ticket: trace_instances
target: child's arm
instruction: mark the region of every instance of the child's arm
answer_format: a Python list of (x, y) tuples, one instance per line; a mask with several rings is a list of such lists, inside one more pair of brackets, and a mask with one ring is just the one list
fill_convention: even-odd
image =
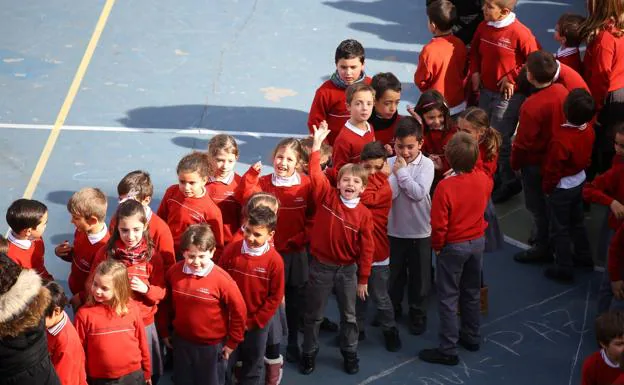
[(541, 172), (542, 176), (542, 191), (547, 195), (551, 194), (563, 176), (562, 172), (564, 165), (564, 160), (568, 158), (569, 155), (565, 148), (557, 140), (552, 140), (549, 146), (549, 148), (542, 164), (542, 168)]
[(393, 173), (396, 178), (397, 183), (400, 189), (412, 200), (418, 202), (427, 197), (431, 188), (435, 174), (435, 170), (431, 162), (423, 162), (423, 166), (422, 171), (419, 175), (413, 176), (410, 175), (406, 164), (404, 158), (397, 157), (393, 169)]
[(429, 57), (427, 47), (425, 46), (420, 53), (416, 72), (414, 74), (414, 82), (421, 92), (424, 92), (431, 88), (431, 81), (433, 77), (432, 70), (428, 67)]
[[(72, 262), (73, 258), (73, 249), (72, 245), (70, 245), (68, 240), (65, 240), (64, 242), (56, 246), (54, 252), (55, 250), (55, 255), (67, 262)], [(74, 238), (75, 240), (75, 235)]]
[(363, 217), (360, 227), (360, 239), (359, 237), (360, 255), (358, 262), (358, 294), (361, 299), (365, 299), (364, 292), (367, 292), (367, 286), (371, 271), (371, 267), (375, 248), (373, 232), (374, 226), (371, 213), (366, 209), (367, 213)]
[(269, 288), (269, 292), (263, 304), (252, 317), (255, 322), (255, 324), (262, 328), (268, 324), (280, 305), (284, 296), (285, 287), (284, 268), (281, 256), (279, 259), (275, 259), (275, 263), (270, 266)]
[(146, 293), (144, 293), (145, 296), (149, 301), (152, 305), (157, 305), (165, 296), (166, 292), (165, 275), (164, 266), (162, 258), (158, 253), (154, 253), (151, 260), (152, 266), (152, 271), (149, 278), (149, 284)]
[(610, 244), (608, 257), (607, 268), (612, 290), (615, 297), (620, 300), (624, 299), (624, 283), (622, 275), (622, 259), (624, 256), (624, 225), (621, 225), (613, 237)]
[(210, 227), (214, 235), (216, 243), (216, 250), (214, 254), (217, 258), (223, 253), (224, 245), (223, 218), (222, 217), (221, 212), (216, 204), (212, 203), (213, 208), (206, 213), (206, 221)]
[(168, 201), (170, 193), (168, 188), (162, 199), (156, 214), (166, 222), (168, 223)]
[(360, 202), (370, 209), (376, 207), (386, 204), (392, 200), (392, 195), (387, 195), (382, 192), (389, 191), (382, 188), (388, 183), (388, 176), (382, 172), (375, 173), (377, 174), (369, 176), (366, 188), (360, 197)]
[(151, 381), (151, 361), (148, 343), (144, 325), (139, 312), (137, 308), (135, 311), (135, 336), (138, 340), (142, 358), (142, 368), (144, 373), (144, 377), (146, 381)]
[(330, 101), (328, 95), (319, 88), (316, 92), (310, 110), (308, 120), (308, 126), (310, 134), (314, 134), (314, 127), (320, 126), (322, 122), (326, 120), (328, 115), (328, 109), (330, 105)]
[(242, 206), (254, 193), (262, 191), (258, 185), (260, 174), (262, 169), (262, 165), (260, 161), (259, 161), (252, 165), (251, 165), (247, 172), (241, 177), (241, 180), (234, 192), (234, 199), (238, 201)]
[(446, 238), (448, 230), (449, 218), (451, 212), (450, 207), (447, 201), (445, 187), (441, 182), (436, 189), (433, 196), (431, 212), (431, 242), (432, 248), (437, 255), (440, 252), (446, 243)]
[(168, 226), (163, 226), (160, 230), (158, 234), (158, 239), (154, 239), (155, 243), (154, 247), (155, 251), (161, 255), (163, 262), (165, 274), (168, 270), (172, 266), (176, 263), (175, 255), (174, 242), (172, 234)]
[(615, 186), (619, 179), (624, 177), (621, 172), (617, 172), (617, 168), (613, 167), (601, 175), (596, 176), (594, 180), (585, 184), (583, 188), (583, 197), (585, 201), (600, 204), (605, 206), (609, 206), (612, 212), (617, 219), (624, 219), (624, 205), (612, 196), (615, 190)]
[(228, 338), (223, 349), (223, 353), (224, 359), (228, 359), (233, 350), (235, 350), (239, 343), (243, 341), (245, 332), (247, 311), (244, 299), (235, 281), (228, 276), (226, 287), (224, 288), (222, 300), (228, 310), (229, 316)]
[(594, 44), (589, 44), (588, 51), (592, 51), (586, 53), (586, 57), (593, 58), (592, 62), (584, 64), (588, 67), (589, 76), (585, 76), (585, 79), (588, 84), (590, 91), (596, 102), (596, 108), (598, 112), (602, 109), (610, 84), (609, 78), (612, 71), (615, 53), (614, 48), (612, 45), (596, 41)]
[(512, 145), (511, 157), (510, 161), (512, 169), (515, 171), (519, 170), (526, 165), (528, 155), (532, 151), (536, 151), (535, 144), (536, 144), (540, 128), (540, 122), (534, 118), (527, 108), (522, 108), (521, 106), (517, 133)]
[(83, 312), (77, 311), (75, 316), (74, 323), (75, 328), (80, 341), (86, 353), (87, 350), (87, 334), (88, 336), (87, 329), (86, 323), (83, 316)]
[(172, 269), (167, 271), (165, 278), (166, 292), (164, 298), (159, 305), (158, 313), (157, 311), (156, 316), (157, 317), (156, 324), (158, 334), (164, 345), (171, 349), (172, 349), (172, 345), (170, 336), (171, 324), (175, 313), (174, 312), (173, 301), (171, 287), (171, 275)]
[(471, 77), (471, 87), (473, 92), (479, 91), (480, 86), (480, 82), (481, 60), (479, 49), (481, 39), (480, 34), (481, 28), (480, 24), (473, 37), (471, 44), (470, 50), (469, 69), (469, 73)]
[(309, 170), (315, 202), (320, 202), (332, 188), (329, 182), (322, 171), (320, 165), (320, 151), (322, 143), (329, 134), (330, 132), (328, 128), (327, 123), (324, 121), (320, 123), (320, 128), (314, 127), (314, 138), (312, 150), (309, 161)]

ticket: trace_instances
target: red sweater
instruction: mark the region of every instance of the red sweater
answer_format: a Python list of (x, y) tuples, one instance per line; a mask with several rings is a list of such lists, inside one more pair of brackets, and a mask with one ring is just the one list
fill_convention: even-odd
[(555, 57), (560, 63), (564, 64), (580, 74), (582, 73), (582, 62), (580, 52), (578, 47), (567, 47), (566, 49), (560, 50), (556, 52)]
[(387, 259), (390, 254), (390, 249), (387, 229), (388, 221), (388, 217), (392, 204), (392, 190), (388, 181), (388, 176), (380, 171), (368, 177), (368, 183), (364, 192), (362, 193), (360, 202), (369, 209), (372, 215), (373, 225), (373, 233), (375, 248), (373, 255), (373, 262), (381, 262)]
[(317, 208), (310, 237), (310, 244), (311, 254), (321, 263), (342, 266), (358, 263), (358, 284), (367, 284), (370, 273), (371, 265), (375, 248), (372, 214), (363, 204), (359, 204), (354, 208), (349, 208), (342, 202), (338, 190), (332, 187), (320, 168), (320, 154), (317, 150), (310, 155), (309, 169), (312, 182), (314, 197)]
[(484, 144), (480, 142), (479, 147), (479, 156), (476, 163), (475, 167), (481, 170), (493, 180), (497, 167), (497, 163), (499, 154), (497, 153), (492, 159), (488, 160), (483, 160), (486, 158), (486, 154), (487, 150)]
[(587, 46), (583, 64), (584, 70), (583, 75), (588, 84), (592, 94), (597, 104), (598, 112), (602, 107), (608, 92), (624, 88), (624, 38), (614, 36), (610, 30), (602, 30)]
[(76, 331), (85, 350), (87, 376), (91, 378), (113, 379), (127, 375), (138, 370), (143, 370), (145, 379), (151, 379), (151, 368), (150, 355), (144, 326), (138, 309), (132, 302), (128, 304), (128, 313), (123, 316), (119, 316), (104, 305), (98, 304), (80, 307), (75, 318)]
[(608, 257), (607, 269), (609, 274), (610, 280), (613, 282), (617, 281), (624, 280), (622, 273), (624, 266), (624, 261), (621, 260), (624, 259), (624, 225), (620, 225), (616, 232), (611, 240), (609, 248)]
[(34, 269), (41, 277), (44, 281), (50, 281), (54, 279), (52, 275), (47, 270), (44, 263), (45, 246), (43, 240), (41, 239), (32, 240), (29, 249), (24, 249), (16, 243), (12, 242), (9, 237), (9, 245), (7, 255), (16, 263), (26, 269)]
[(389, 123), (388, 127), (382, 126), (385, 122), (387, 125), (390, 120), (383, 119), (375, 117), (375, 112), (373, 109), (373, 113), (369, 121), (372, 126), (374, 133), (375, 140), (380, 141), (383, 145), (387, 145), (394, 146), (395, 134), (396, 127), (401, 118), (401, 115), (395, 114), (396, 118)]
[(211, 228), (216, 240), (216, 256), (220, 255), (223, 249), (224, 241), (223, 222), (222, 215), (218, 207), (210, 197), (208, 190), (202, 198), (187, 198), (180, 190), (178, 184), (171, 186), (166, 190), (157, 213), (168, 225), (173, 236), (175, 250), (177, 255), (181, 255), (182, 251), (179, 244), (182, 235), (187, 228), (193, 224), (208, 224)]
[[(127, 259), (116, 259), (125, 264), (128, 271), (129, 280), (136, 276), (148, 285), (148, 291), (144, 294), (132, 291), (133, 298), (139, 309), (145, 325), (151, 325), (154, 321), (154, 315), (157, 310), (158, 304), (165, 296), (165, 289), (164, 268), (162, 259), (158, 254), (154, 254), (150, 260), (131, 261)], [(93, 270), (103, 261), (107, 259), (107, 247), (103, 246), (96, 254), (92, 269)]]
[(451, 108), (464, 102), (465, 98), (463, 85), (465, 81), (467, 73), (467, 57), (468, 53), (465, 44), (458, 38), (451, 34), (442, 36), (435, 37), (426, 45), (422, 48), (419, 58), (417, 69), (414, 75), (414, 82), (422, 93), (430, 89), (438, 90), (444, 97)]
[(334, 169), (338, 172), (346, 163), (359, 163), (362, 150), (366, 144), (375, 141), (375, 135), (372, 127), (369, 126), (369, 130), (362, 136), (354, 132), (348, 127), (342, 129), (336, 138), (333, 146), (332, 161)]
[(235, 197), (235, 191), (240, 182), (241, 178), (238, 174), (234, 174), (232, 181), (228, 184), (218, 181), (209, 182), (206, 186), (208, 193), (221, 212), (223, 221), (223, 240), (225, 246), (232, 241), (232, 236), (240, 228), (241, 222), (241, 204)]
[(251, 167), (243, 177), (241, 182), (244, 192), (242, 198), (246, 201), (254, 192), (261, 191), (273, 194), (279, 200), (278, 219), (274, 242), (277, 253), (284, 254), (303, 251), (307, 244), (306, 224), (311, 218), (314, 212), (312, 189), (309, 177), (303, 174), (299, 174), (302, 183), (292, 186), (275, 186), (272, 181), (273, 174), (265, 175), (259, 178), (259, 173)]
[(439, 156), (442, 161), (442, 169), (436, 169), (435, 171), (434, 186), (443, 178), (444, 173), (450, 169), (450, 166), (445, 156), (445, 150), (446, 146), (452, 137), (457, 131), (457, 127), (453, 126), (448, 130), (435, 130), (425, 129), (424, 136), (424, 141), (421, 150), (426, 156), (435, 155)]
[(591, 157), (594, 138), (594, 134), (593, 123), (588, 123), (585, 129), (581, 129), (563, 124), (553, 130), (552, 138), (549, 144), (541, 170), (542, 176), (542, 188), (545, 194), (550, 194), (554, 190), (556, 186), (563, 177), (575, 175), (588, 167), (591, 162)]
[[(180, 261), (168, 271), (166, 279), (170, 295), (167, 303), (173, 318), (173, 328), (178, 336), (193, 343), (212, 345), (223, 341), (227, 337), (226, 345), (234, 350), (244, 337), (247, 310), (244, 300), (236, 283), (223, 269), (215, 265), (209, 273), (203, 277), (183, 272), (184, 261)], [(169, 336), (168, 328), (158, 332), (161, 338)]]
[(76, 294), (85, 290), (85, 285), (92, 268), (96, 253), (103, 247), (106, 245), (111, 235), (108, 234), (98, 242), (92, 244), (88, 237), (88, 234), (84, 232), (76, 230), (74, 236), (74, 240), (71, 255), (71, 270), (68, 279), (68, 284), (72, 293)]
[[(603, 205), (608, 206), (615, 200), (624, 204), (624, 168), (620, 166), (613, 166), (606, 172), (595, 177), (593, 181), (586, 183), (583, 189), (583, 197), (586, 201)], [(610, 209), (608, 221), (610, 229), (616, 230), (622, 222), (615, 217)]]
[[(327, 138), (328, 143), (332, 146), (338, 134), (344, 126), (350, 115), (346, 108), (346, 100), (345, 89), (337, 87), (331, 80), (326, 80), (317, 90), (309, 112), (308, 124), (309, 132), (313, 134), (313, 125), (318, 126), (325, 119), (331, 132)], [(364, 80), (364, 84), (370, 84), (371, 78), (367, 76)]]
[(258, 257), (244, 253), (242, 249), (244, 240), (229, 244), (219, 261), (220, 266), (231, 275), (241, 292), (247, 309), (247, 329), (264, 328), (275, 314), (284, 297), (285, 284), (283, 259), (275, 249), (269, 245), (268, 251)]
[[(440, 251), (445, 245), (477, 239), (483, 236), (487, 225), (483, 214), (485, 210), (493, 188), (493, 182), (483, 171), (476, 169), (469, 173), (448, 177), (439, 182), (433, 196), (431, 214), (431, 242), (433, 250)], [(466, 192), (470, 192), (471, 199), (466, 199)]]
[(529, 54), (539, 49), (535, 38), (530, 29), (517, 20), (504, 28), (497, 28), (488, 25), (486, 21), (480, 23), (473, 37), (470, 53), (470, 73), (480, 73), (483, 87), (493, 92), (499, 92), (498, 82), (505, 76), (515, 84), (518, 75)]
[(581, 378), (581, 385), (611, 385), (621, 383), (616, 381), (622, 374), (622, 370), (619, 368), (614, 368), (608, 365), (607, 364), (602, 357), (600, 350), (593, 353), (585, 359), (582, 369)]
[(520, 109), (519, 123), (515, 139), (512, 144), (511, 165), (514, 170), (518, 170), (525, 166), (536, 165), (541, 165), (545, 156), (552, 135), (553, 127), (558, 127), (565, 119), (563, 111), (563, 103), (568, 94), (568, 90), (560, 84), (553, 84), (537, 91), (525, 100)]
[(85, 353), (81, 341), (75, 328), (65, 313), (64, 318), (56, 325), (47, 330), (47, 339), (50, 358), (62, 385), (86, 385), (85, 358)]
[(569, 92), (576, 88), (582, 88), (590, 92), (589, 88), (587, 84), (579, 72), (575, 71), (574, 69), (563, 63), (559, 63), (559, 73), (557, 78), (555, 82), (560, 84), (564, 86)]

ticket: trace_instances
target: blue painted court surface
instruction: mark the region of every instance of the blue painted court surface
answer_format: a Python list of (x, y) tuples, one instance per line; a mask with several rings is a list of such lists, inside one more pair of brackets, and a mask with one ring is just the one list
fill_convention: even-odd
[[(241, 0), (156, 2), (136, 0), (115, 3), (33, 196), (49, 205), (49, 225), (44, 238), (47, 245), (46, 264), (49, 271), (63, 282), (70, 267), (52, 254), (54, 245), (72, 237), (73, 231), (65, 206), (72, 192), (87, 186), (101, 187), (109, 196), (109, 215), (116, 206), (116, 184), (123, 175), (134, 169), (149, 170), (155, 185), (154, 210), (167, 186), (176, 182), (175, 166), (181, 156), (194, 149), (204, 150), (212, 132), (225, 131), (237, 136), (241, 153), (237, 171), (241, 173), (257, 160), (270, 164), (269, 154), (280, 138), (307, 134), (307, 113), (316, 88), (333, 70), (334, 47), (345, 38), (358, 38), (367, 49), (366, 70), (371, 75), (386, 70), (394, 73), (403, 81), (402, 107), (416, 102), (419, 93), (411, 81), (421, 47), (429, 41), (423, 0), (334, 1)], [(517, 248), (509, 244), (503, 251), (485, 257), (485, 275), (490, 293), (490, 312), (482, 320), (483, 349), (475, 354), (460, 350), (461, 365), (450, 368), (422, 363), (415, 357), (419, 349), (437, 344), (437, 322), (435, 296), (430, 304), (428, 333), (414, 338), (401, 323), (403, 350), (397, 354), (384, 351), (381, 331), (369, 327), (367, 340), (360, 345), (360, 373), (352, 377), (344, 374), (338, 348), (331, 345), (334, 335), (324, 334), (316, 370), (310, 377), (298, 374), (295, 366), (286, 364), (284, 384), (415, 384), (440, 385), (469, 384), (578, 384), (582, 359), (596, 348), (593, 331), (598, 273), (579, 273), (575, 286), (565, 286), (545, 281), (539, 267), (516, 265), (511, 259)], [(0, 210), (4, 213), (10, 202), (22, 196), (70, 87), (105, 2), (101, 0), (88, 2), (23, 0), (0, 8), (0, 80), (0, 171), (2, 175)], [(519, 1), (518, 17), (532, 29), (546, 50), (556, 50), (550, 31), (561, 12), (583, 13), (584, 0)], [(504, 211), (513, 213), (507, 234), (526, 234), (529, 225), (518, 201)], [(327, 311), (331, 319), (337, 320), (336, 303), (330, 302)]]

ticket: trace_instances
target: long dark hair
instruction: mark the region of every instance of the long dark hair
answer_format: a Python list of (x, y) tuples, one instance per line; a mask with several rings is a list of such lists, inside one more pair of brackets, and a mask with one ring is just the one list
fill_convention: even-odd
[(113, 252), (116, 243), (120, 238), (118, 227), (121, 219), (138, 215), (140, 220), (145, 226), (142, 236), (146, 243), (147, 247), (147, 260), (151, 259), (153, 252), (153, 243), (149, 233), (147, 216), (143, 205), (139, 202), (133, 199), (129, 199), (119, 204), (115, 213), (116, 223), (114, 227), (110, 238), (107, 245), (107, 254), (109, 258), (114, 258)]

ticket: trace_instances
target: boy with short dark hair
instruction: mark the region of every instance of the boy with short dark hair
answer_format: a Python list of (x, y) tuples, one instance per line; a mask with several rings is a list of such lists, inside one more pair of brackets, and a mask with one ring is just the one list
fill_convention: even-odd
[(622, 373), (620, 366), (620, 362), (624, 351), (624, 314), (620, 311), (614, 311), (601, 314), (596, 320), (595, 324), (596, 332), (596, 337), (600, 350), (596, 351), (586, 358), (582, 366), (581, 379), (581, 385), (593, 385), (616, 384), (622, 383), (618, 379)]
[(581, 29), (581, 25), (585, 22), (585, 17), (576, 14), (566, 13), (561, 15), (555, 27), (554, 38), (560, 45), (555, 56), (557, 60), (575, 70), (580, 74), (582, 71), (582, 64), (579, 47), (582, 42)]
[(401, 117), (398, 113), (398, 108), (401, 97), (402, 85), (398, 78), (391, 72), (379, 73), (372, 77), (371, 86), (375, 91), (375, 98), (373, 110), (371, 116), (368, 121), (372, 126), (374, 131), (375, 139), (386, 145), (392, 145), (393, 143), (396, 126)]
[[(556, 255), (555, 265), (547, 268), (544, 273), (550, 279), (568, 282), (573, 281), (573, 266), (593, 267), (589, 241), (584, 222), (582, 191), (586, 178), (585, 169), (590, 165), (594, 135), (592, 120), (595, 113), (595, 105), (592, 96), (584, 89), (574, 89), (566, 98), (564, 104), (565, 120), (553, 125), (553, 132), (542, 165), (542, 189), (545, 195), (548, 212), (550, 242)], [(571, 247), (572, 242), (574, 246), (574, 253)]]
[[(491, 179), (481, 170), (475, 167), (479, 154), (478, 143), (470, 134), (458, 131), (448, 143), (445, 153), (453, 171), (450, 176), (440, 181), (434, 193), (432, 205), (431, 220), (432, 233), (431, 240), (433, 249), (437, 256), (436, 283), (438, 298), (438, 311), (440, 320), (439, 333), (440, 343), (438, 348), (421, 350), (418, 355), (420, 359), (427, 362), (448, 365), (457, 365), (459, 361), (457, 351), (458, 344), (470, 351), (477, 351), (480, 347), (480, 294), (482, 270), (482, 259), (485, 243), (484, 235), (487, 224), (483, 216), (493, 187)], [(465, 191), (470, 191), (471, 199), (465, 199)], [(457, 310), (460, 311), (459, 327)]]
[(54, 280), (52, 276), (47, 270), (45, 266), (44, 259), (45, 250), (44, 243), (41, 237), (46, 228), (48, 217), (48, 210), (46, 205), (36, 200), (26, 199), (22, 198), (15, 201), (7, 208), (6, 221), (10, 228), (8, 235), (9, 246), (7, 256), (19, 265), (27, 269), (34, 269), (41, 277), (45, 281), (49, 281)]
[(448, 103), (451, 115), (456, 115), (466, 108), (464, 89), (463, 85), (467, 74), (467, 50), (463, 42), (451, 33), (457, 16), (455, 6), (449, 0), (437, 0), (427, 5), (428, 27), (434, 37), (428, 44), (423, 47), (420, 53), (417, 69), (414, 75), (414, 82), (421, 92), (434, 89), (440, 92)]
[[(367, 186), (361, 196), (360, 200), (371, 212), (373, 220), (373, 232), (375, 248), (371, 270), (371, 274), (368, 281), (370, 297), (377, 309), (376, 320), (382, 328), (385, 342), (385, 346), (388, 351), (395, 352), (401, 349), (401, 342), (395, 320), (393, 306), (388, 291), (388, 286), (390, 275), (390, 247), (387, 233), (388, 217), (392, 203), (392, 190), (388, 181), (390, 169), (386, 161), (387, 153), (382, 142), (376, 141), (367, 144), (363, 149), (360, 155), (360, 163), (368, 173), (368, 181)], [(356, 306), (356, 311), (360, 340), (365, 337), (365, 324), (368, 299), (364, 300), (357, 299)]]
[(347, 109), (345, 94), (345, 90), (352, 84), (362, 82), (366, 84), (370, 84), (371, 79), (365, 75), (364, 69), (365, 59), (365, 52), (361, 43), (353, 39), (348, 39), (341, 42), (337, 48), (335, 54), (335, 59), (336, 71), (331, 75), (330, 79), (324, 82), (317, 90), (309, 112), (308, 127), (311, 134), (313, 133), (313, 126), (319, 126), (322, 121), (326, 121), (331, 132), (327, 139), (328, 143), (332, 146), (338, 134), (344, 126), (350, 115)]

